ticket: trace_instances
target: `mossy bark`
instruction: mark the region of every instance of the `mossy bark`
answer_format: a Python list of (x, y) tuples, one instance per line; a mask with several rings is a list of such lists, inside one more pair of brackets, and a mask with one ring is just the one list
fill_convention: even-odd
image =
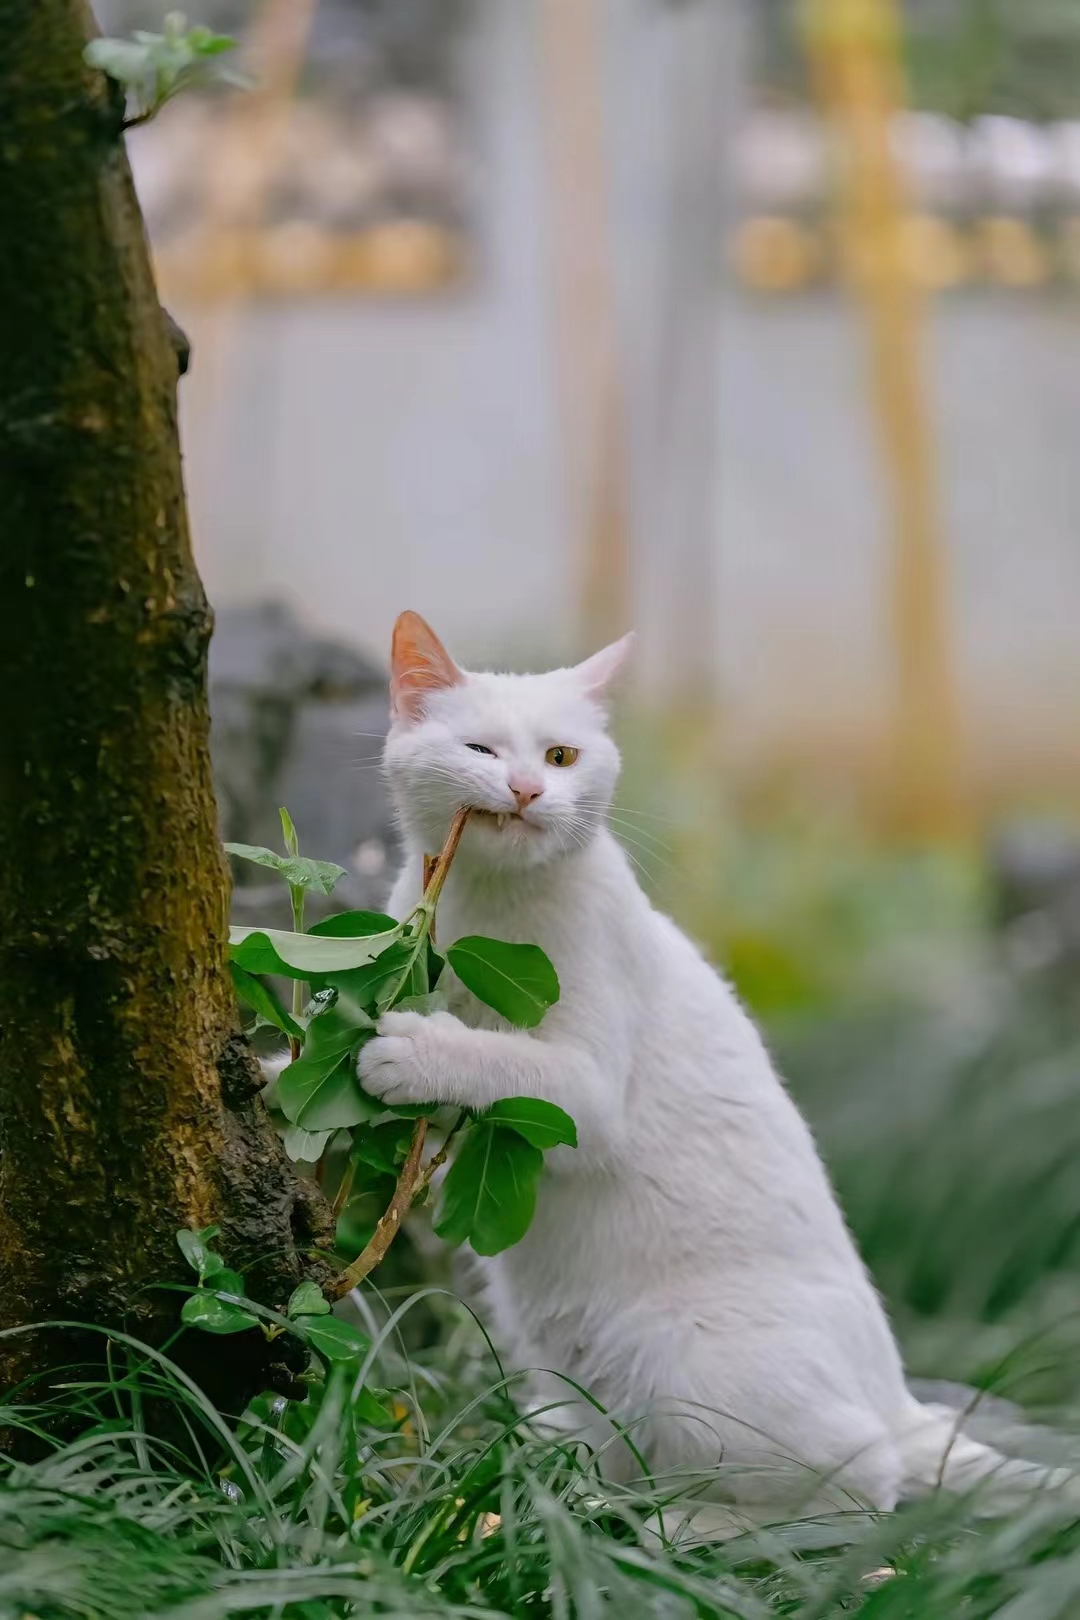
[[(192, 1281), (174, 1243), (177, 1227), (220, 1221), (229, 1263), (251, 1271), (251, 1294), (279, 1306), (307, 1263), (302, 1252), (326, 1237), (325, 1211), (283, 1157), (257, 1095), (258, 1069), (239, 1032), (226, 962), (227, 878), (216, 832), (207, 743), (206, 654), (212, 620), (190, 552), (176, 429), (177, 330), (159, 306), (112, 86), (81, 59), (93, 22), (84, 0), (0, 0), (0, 604), (0, 1151), (0, 1328), (55, 1317), (121, 1325), (156, 1340), (177, 1321), (178, 1297), (153, 1285)], [(206, 1338), (188, 1355), (225, 1405), (236, 1405), (272, 1373), (258, 1332), (234, 1341)], [(0, 1387), (40, 1367), (43, 1346), (24, 1335), (0, 1340)]]

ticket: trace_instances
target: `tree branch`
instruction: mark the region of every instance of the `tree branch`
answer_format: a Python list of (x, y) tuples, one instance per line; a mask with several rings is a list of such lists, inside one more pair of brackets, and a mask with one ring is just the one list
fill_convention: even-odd
[(327, 1286), (325, 1292), (335, 1299), (340, 1298), (357, 1286), (382, 1260), (400, 1229), (402, 1218), (408, 1211), (416, 1194), (422, 1187), (421, 1160), (428, 1127), (427, 1118), (420, 1118), (415, 1123), (407, 1157), (400, 1173), (389, 1205), (379, 1221), (371, 1238), (358, 1258)]
[[(325, 1287), (324, 1291), (331, 1299), (339, 1299), (359, 1285), (382, 1260), (398, 1233), (402, 1220), (418, 1194), (426, 1189), (439, 1167), (445, 1162), (451, 1142), (466, 1117), (462, 1113), (451, 1129), (441, 1147), (426, 1167), (421, 1164), (429, 1121), (422, 1117), (416, 1121), (405, 1161), (399, 1174), (390, 1203), (380, 1219), (370, 1240), (356, 1260)], [(434, 911), (472, 808), (467, 807), (457, 811), (438, 857), (425, 856), (423, 906), (430, 918), (426, 937), (434, 941)]]

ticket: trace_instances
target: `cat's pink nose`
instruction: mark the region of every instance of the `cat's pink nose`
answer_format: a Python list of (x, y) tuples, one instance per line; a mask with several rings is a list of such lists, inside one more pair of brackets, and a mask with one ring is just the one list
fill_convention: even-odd
[(511, 779), (508, 784), (517, 801), (518, 809), (522, 810), (542, 795), (543, 785), (531, 779)]

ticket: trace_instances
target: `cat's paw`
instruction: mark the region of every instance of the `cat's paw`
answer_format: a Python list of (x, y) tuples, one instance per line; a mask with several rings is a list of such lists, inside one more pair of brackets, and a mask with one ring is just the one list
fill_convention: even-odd
[(391, 1106), (402, 1104), (436, 1104), (456, 1101), (460, 1087), (454, 1084), (454, 1065), (447, 1062), (457, 1032), (466, 1030), (458, 1019), (445, 1012), (429, 1014), (390, 1011), (379, 1020), (377, 1035), (365, 1044), (359, 1055), (357, 1072), (362, 1085), (369, 1094)]

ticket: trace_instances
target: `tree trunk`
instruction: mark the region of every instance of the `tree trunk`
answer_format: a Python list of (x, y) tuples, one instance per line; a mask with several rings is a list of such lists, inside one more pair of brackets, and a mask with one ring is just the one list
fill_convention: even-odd
[[(3, 513), (0, 770), (0, 1328), (55, 1317), (126, 1327), (156, 1340), (177, 1324), (179, 1296), (153, 1285), (194, 1281), (175, 1245), (177, 1227), (221, 1222), (223, 1254), (248, 1276), (252, 1296), (280, 1306), (301, 1274), (304, 1250), (328, 1236), (322, 1202), (296, 1180), (258, 1100), (258, 1068), (239, 1030), (226, 963), (227, 877), (217, 838), (207, 745), (206, 654), (212, 619), (190, 554), (174, 408), (180, 335), (159, 306), (120, 129), (122, 109), (109, 84), (81, 60), (93, 21), (83, 0), (0, 0), (0, 193), (0, 509)], [(219, 1401), (234, 1409), (276, 1373), (258, 1330), (228, 1339), (186, 1334), (188, 1362)], [(0, 1340), (0, 1387), (42, 1366), (44, 1347), (36, 1334)]]

